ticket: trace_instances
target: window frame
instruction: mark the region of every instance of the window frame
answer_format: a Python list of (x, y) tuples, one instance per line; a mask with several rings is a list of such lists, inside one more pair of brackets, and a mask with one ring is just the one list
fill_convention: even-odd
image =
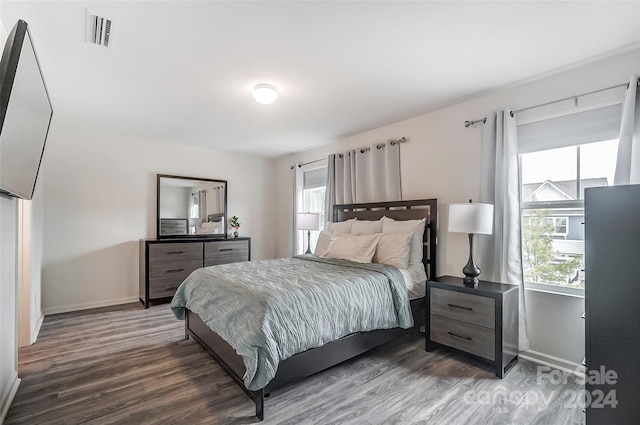
[[(322, 214), (321, 215), (320, 231), (311, 231), (312, 234), (316, 232), (319, 234), (324, 228), (326, 220), (324, 217), (324, 205), (321, 212), (305, 209), (306, 201), (305, 191), (324, 189), (326, 197), (326, 184), (324, 187), (320, 186), (304, 189), (304, 173), (310, 171), (320, 169), (328, 169), (328, 159), (309, 162), (300, 166), (300, 173), (296, 175), (296, 179), (300, 178), (302, 181), (296, 181), (296, 198), (297, 200), (294, 206), (294, 214), (308, 212), (314, 212)], [(295, 237), (294, 255), (299, 255), (305, 252), (308, 243), (307, 238), (307, 231), (295, 229), (295, 221), (294, 220), (292, 232), (293, 230)]]

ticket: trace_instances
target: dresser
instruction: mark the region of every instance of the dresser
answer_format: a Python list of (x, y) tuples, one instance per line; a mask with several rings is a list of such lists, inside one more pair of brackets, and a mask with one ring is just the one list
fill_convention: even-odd
[(585, 194), (585, 345), (587, 375), (589, 379), (585, 382), (586, 398), (586, 425), (622, 425), (639, 423), (638, 396), (640, 392), (640, 363), (637, 356), (640, 351), (640, 280), (638, 276), (638, 262), (640, 258), (640, 185), (587, 188)]
[(466, 287), (460, 277), (445, 276), (427, 282), (427, 300), (425, 313), (426, 325), (426, 351), (431, 351), (437, 347), (445, 347), (456, 350), (493, 365), (497, 377), (503, 378), (505, 374), (516, 361), (518, 353), (518, 332), (519, 288), (515, 286), (480, 280), (477, 288)]
[(195, 270), (204, 267), (246, 261), (250, 261), (250, 238), (246, 237), (229, 239), (209, 239), (205, 238), (191, 239), (145, 239), (140, 241), (140, 268), (139, 295), (141, 303), (147, 308), (152, 301), (169, 301), (183, 280)]

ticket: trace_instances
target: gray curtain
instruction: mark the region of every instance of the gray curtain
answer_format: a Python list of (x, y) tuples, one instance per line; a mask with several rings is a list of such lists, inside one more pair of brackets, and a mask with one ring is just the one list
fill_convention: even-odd
[(215, 213), (224, 213), (224, 205), (225, 185), (221, 185), (216, 188), (216, 196), (217, 204), (215, 209)]
[(203, 221), (207, 221), (207, 193), (205, 190), (201, 190), (200, 192), (199, 190), (199, 217), (197, 217), (203, 220)]
[(640, 98), (638, 95), (640, 83), (640, 74), (636, 74), (630, 78), (623, 105), (616, 168), (614, 179), (614, 185), (636, 184), (640, 183)]
[(325, 213), (330, 221), (334, 221), (333, 212), (333, 206), (337, 204), (363, 203), (370, 202), (393, 201), (401, 200), (400, 153), (400, 144), (396, 142), (388, 142), (374, 145), (368, 148), (355, 149), (344, 153), (329, 155), (328, 162), (327, 188), (325, 194)]
[(198, 218), (199, 216), (199, 202), (200, 198), (199, 196), (199, 192), (194, 192), (196, 193), (191, 193), (189, 197), (189, 214), (188, 218)]
[(335, 176), (336, 158), (336, 154), (332, 154), (328, 156), (327, 170), (327, 174), (325, 196), (325, 214), (326, 220), (331, 222), (335, 221), (333, 214), (333, 207), (336, 203), (336, 193)]
[(482, 253), (483, 275), (485, 279), (505, 283), (518, 285), (520, 289), (519, 342), (519, 350), (529, 349), (526, 321), (526, 308), (522, 261), (521, 238), (520, 181), (516, 118), (512, 117), (510, 111), (505, 110), (492, 113), (488, 117), (483, 130), (482, 159), (481, 202), (494, 204), (494, 235), (483, 235), (478, 238), (478, 251)]

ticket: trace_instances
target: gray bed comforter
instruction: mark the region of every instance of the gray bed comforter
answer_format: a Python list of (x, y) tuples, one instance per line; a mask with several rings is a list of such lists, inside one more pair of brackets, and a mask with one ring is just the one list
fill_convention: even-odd
[(397, 327), (408, 328), (414, 325), (406, 287), (402, 276), (396, 268), (380, 264), (361, 264), (343, 260), (325, 259), (307, 255), (297, 257), (222, 265), (195, 270), (179, 287), (170, 306), (178, 319), (185, 319), (185, 308), (199, 315), (210, 328), (224, 339), (243, 357), (246, 368), (244, 383), (248, 390), (263, 389), (275, 375), (280, 361), (311, 348), (318, 347), (352, 333)]

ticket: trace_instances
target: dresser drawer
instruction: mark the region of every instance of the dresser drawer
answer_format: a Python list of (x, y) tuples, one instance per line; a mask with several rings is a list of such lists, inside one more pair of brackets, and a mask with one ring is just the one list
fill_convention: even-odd
[(155, 279), (149, 280), (149, 298), (159, 298), (172, 297), (175, 293), (180, 284), (184, 281), (184, 277), (171, 277), (173, 278), (161, 279)]
[(204, 250), (205, 264), (210, 260), (219, 261), (214, 264), (219, 264), (233, 262), (248, 261), (249, 251), (248, 240), (242, 240), (238, 241), (222, 241), (206, 242)]
[(430, 309), (432, 314), (492, 329), (495, 329), (495, 300), (489, 297), (474, 295), (437, 288), (431, 288), (430, 299)]
[(247, 255), (230, 254), (227, 256), (223, 256), (218, 258), (212, 259), (204, 259), (204, 266), (207, 267), (225, 264), (244, 262), (248, 261)]
[(194, 243), (167, 243), (149, 244), (149, 262), (156, 262), (180, 260), (202, 260), (203, 252), (203, 242), (196, 242)]
[(160, 219), (160, 235), (187, 235), (188, 233), (187, 229), (188, 219)]
[(441, 344), (461, 350), (491, 360), (495, 360), (495, 332), (491, 329), (441, 317), (436, 315), (431, 315), (430, 326), (430, 339)]
[(172, 278), (185, 278), (194, 271), (202, 267), (203, 263), (201, 259), (199, 260), (169, 261), (162, 261), (149, 264), (149, 280)]

